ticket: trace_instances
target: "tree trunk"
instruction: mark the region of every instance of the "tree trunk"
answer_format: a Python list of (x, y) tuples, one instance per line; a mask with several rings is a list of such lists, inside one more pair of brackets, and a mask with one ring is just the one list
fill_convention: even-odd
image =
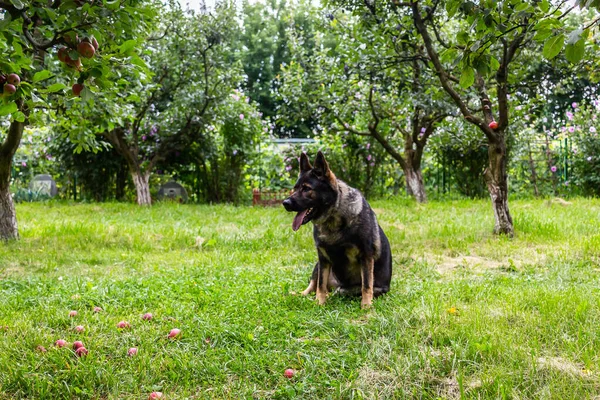
[(404, 170), (405, 177), (406, 181), (406, 186), (407, 194), (413, 196), (418, 203), (423, 203), (427, 202), (427, 198), (424, 185), (422, 174), (420, 169), (416, 169), (409, 164)]
[(13, 157), (20, 143), (25, 125), (25, 122), (21, 122), (13, 121), (10, 125), (8, 135), (3, 144), (0, 144), (0, 240), (10, 240), (19, 238), (16, 213), (10, 190), (11, 170)]
[(152, 203), (150, 194), (149, 183), (149, 173), (144, 173), (138, 170), (137, 171), (131, 170), (132, 178), (136, 189), (137, 197), (137, 204), (139, 205), (148, 206)]
[(0, 240), (4, 241), (19, 238), (16, 214), (11, 194), (8, 185), (1, 184), (0, 187)]
[(504, 136), (500, 134), (498, 141), (490, 143), (488, 149), (489, 163), (484, 173), (485, 179), (492, 202), (495, 218), (495, 223), (494, 234), (505, 234), (512, 237), (514, 233), (513, 221), (509, 211), (508, 202), (508, 187), (507, 164), (507, 151)]

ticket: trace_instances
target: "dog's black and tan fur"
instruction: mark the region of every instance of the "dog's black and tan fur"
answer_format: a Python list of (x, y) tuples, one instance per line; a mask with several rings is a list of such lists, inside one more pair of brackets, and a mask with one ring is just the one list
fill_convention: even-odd
[(286, 211), (298, 212), (291, 227), (295, 230), (312, 220), (314, 226), (313, 233), (318, 255), (318, 261), (314, 268), (310, 283), (303, 295), (316, 291), (316, 298), (319, 304), (324, 304), (329, 289), (334, 289), (342, 294), (362, 295), (362, 308), (371, 307), (373, 297), (388, 292), (392, 273), (392, 262), (389, 241), (381, 228), (373, 211), (360, 192), (337, 179), (330, 169), (324, 155), (319, 151), (313, 168), (306, 155), (302, 154), (300, 160), (300, 174), (292, 195), (283, 201)]

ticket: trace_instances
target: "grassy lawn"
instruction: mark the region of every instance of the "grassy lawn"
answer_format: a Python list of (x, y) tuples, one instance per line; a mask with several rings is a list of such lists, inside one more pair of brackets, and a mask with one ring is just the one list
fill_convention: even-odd
[[(293, 294), (304, 289), (316, 258), (310, 225), (293, 234), (292, 217), (281, 208), (258, 208), (161, 204), (145, 210), (128, 204), (20, 204), (18, 210), (22, 241), (0, 246), (0, 398), (60, 399), (65, 398), (146, 399), (151, 391), (164, 391), (164, 398), (297, 398), (301, 399), (400, 398), (532, 398), (585, 399), (600, 395), (600, 200), (578, 199), (569, 204), (545, 201), (515, 201), (510, 204), (517, 232), (514, 240), (492, 236), (493, 218), (488, 201), (463, 201), (417, 205), (405, 200), (372, 202), (390, 239), (394, 256), (394, 278), (391, 293), (375, 300), (373, 310), (360, 310), (360, 300), (334, 296), (321, 308), (312, 299)], [(79, 359), (70, 348), (74, 340), (82, 340), (90, 353)], [(181, 328), (180, 339), (166, 339), (171, 328)], [(70, 347), (58, 349), (53, 344), (58, 339), (65, 339)], [(282, 375), (286, 367), (297, 371), (291, 380)], [(131, 323), (131, 329), (116, 329), (122, 319)], [(155, 316), (151, 321), (143, 321), (140, 316), (149, 311)], [(129, 347), (139, 348), (137, 356), (127, 357)], [(35, 349), (40, 344), (47, 349), (46, 354)], [(85, 326), (82, 333), (75, 332), (76, 325)], [(94, 314), (95, 305), (104, 310)], [(71, 310), (79, 314), (70, 319)]]

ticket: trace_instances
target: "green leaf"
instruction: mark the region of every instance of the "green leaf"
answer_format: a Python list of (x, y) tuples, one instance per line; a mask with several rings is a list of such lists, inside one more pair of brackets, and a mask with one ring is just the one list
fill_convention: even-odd
[(547, 59), (552, 59), (558, 55), (562, 49), (564, 45), (564, 35), (561, 34), (556, 36), (549, 38), (544, 45), (543, 52), (543, 56)]
[(561, 26), (560, 21), (555, 18), (546, 18), (537, 23), (534, 28), (536, 31), (555, 28)]
[(446, 10), (448, 13), (449, 17), (453, 17), (456, 13), (461, 3), (461, 1), (459, 0), (452, 0), (446, 3)]
[(52, 75), (53, 74), (49, 71), (47, 70), (43, 70), (38, 72), (33, 76), (32, 82), (35, 83), (42, 81), (51, 77)]
[(5, 12), (4, 17), (0, 22), (0, 31), (4, 31), (9, 25), (12, 21), (12, 17), (10, 13), (6, 13)]
[(82, 90), (80, 95), (83, 100), (86, 101), (92, 100), (94, 96), (90, 89), (86, 86), (85, 85), (83, 90)]
[(580, 39), (579, 41), (573, 44), (567, 44), (565, 51), (565, 56), (568, 61), (572, 63), (576, 63), (580, 61), (583, 57), (585, 52), (585, 39)]
[(462, 45), (466, 45), (468, 43), (469, 37), (468, 33), (462, 31), (457, 34), (457, 39), (458, 43)]
[(96, 78), (101, 78), (103, 74), (103, 73), (102, 69), (98, 67), (94, 67), (90, 72), (90, 75)]
[(12, 45), (13, 45), (14, 54), (17, 55), (23, 55), (23, 52), (21, 44), (17, 41), (13, 41)]
[(469, 66), (465, 66), (462, 71), (462, 73), (459, 81), (459, 85), (464, 88), (467, 88), (473, 85), (475, 78), (475, 74), (474, 69)]
[(536, 34), (534, 36), (534, 40), (538, 41), (536, 42), (541, 42), (545, 40), (552, 35), (552, 30), (550, 29), (539, 29), (541, 30), (537, 30)]
[(5, 116), (13, 113), (19, 110), (15, 102), (14, 101), (7, 104), (4, 104), (0, 106), (0, 116)]
[(24, 113), (20, 111), (18, 111), (12, 115), (15, 121), (20, 122), (24, 122), (26, 117)]
[(67, 87), (65, 84), (61, 83), (55, 83), (47, 88), (46, 91), (50, 93), (58, 92), (58, 91), (62, 90)]
[(134, 40), (128, 40), (119, 46), (119, 50), (121, 54), (124, 54), (130, 51), (135, 47), (136, 43), (136, 41)]
[(120, 7), (120, 3), (121, 4), (119, 0), (114, 0), (116, 1), (105, 1), (104, 3), (107, 9), (112, 10), (112, 11), (116, 10)]
[(518, 5), (515, 9), (516, 12), (519, 12), (527, 10), (531, 7), (530, 6), (527, 2), (522, 2), (522, 3)]
[(496, 71), (499, 69), (500, 65), (499, 61), (494, 57), (492, 57), (494, 56), (490, 57), (490, 67), (491, 71)]
[(538, 5), (541, 11), (545, 13), (547, 13), (548, 12), (550, 8), (550, 4), (548, 0), (542, 0)]
[(11, 2), (18, 10), (22, 10), (24, 7), (24, 3), (20, 0), (11, 0)]

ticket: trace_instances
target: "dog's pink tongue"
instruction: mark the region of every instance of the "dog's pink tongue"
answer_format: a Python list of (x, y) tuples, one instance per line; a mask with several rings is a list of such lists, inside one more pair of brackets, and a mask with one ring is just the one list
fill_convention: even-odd
[(296, 215), (293, 221), (292, 227), (293, 229), (293, 231), (297, 231), (300, 227), (302, 224), (302, 222), (308, 210), (308, 209), (300, 212)]

